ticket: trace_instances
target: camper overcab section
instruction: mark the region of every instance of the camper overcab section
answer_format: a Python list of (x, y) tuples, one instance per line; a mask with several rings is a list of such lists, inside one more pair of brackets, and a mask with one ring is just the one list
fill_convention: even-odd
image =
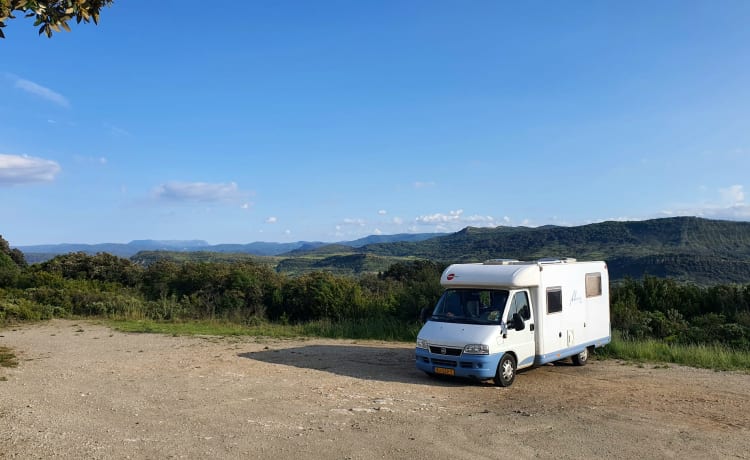
[(610, 324), (608, 272), (605, 262), (578, 262), (573, 259), (544, 259), (532, 262), (499, 259), (475, 264), (455, 264), (448, 267), (441, 276), (441, 283), (446, 289), (418, 335), (416, 347), (416, 367), (431, 375), (448, 375), (482, 380), (493, 379), (499, 386), (509, 386), (515, 380), (516, 370), (561, 360), (570, 357), (576, 365), (585, 365), (590, 349), (610, 343)]

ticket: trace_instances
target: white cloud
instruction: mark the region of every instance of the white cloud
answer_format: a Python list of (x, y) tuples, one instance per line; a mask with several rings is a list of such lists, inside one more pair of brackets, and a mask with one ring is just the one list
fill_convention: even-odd
[(52, 181), (57, 173), (61, 170), (59, 164), (53, 161), (34, 157), (4, 154), (0, 154), (0, 185), (8, 185)]
[(424, 182), (418, 181), (414, 183), (414, 188), (419, 189), (433, 187), (437, 184), (434, 182)]
[(722, 198), (723, 202), (730, 204), (732, 206), (740, 205), (744, 203), (745, 195), (744, 197), (743, 185), (734, 185), (723, 189), (719, 189), (719, 192)]
[(373, 234), (377, 235), (381, 235), (383, 233), (380, 229), (376, 228), (373, 230)]
[(287, 235), (290, 235), (292, 233), (291, 230), (287, 229), (284, 233)]
[(277, 223), (278, 220), (277, 217), (273, 216), (269, 216), (265, 221), (266, 223), (273, 224)]
[(385, 210), (379, 210), (378, 213), (380, 215), (386, 215), (387, 213), (387, 211)]
[(16, 77), (15, 78), (15, 87), (24, 91), (42, 98), (48, 101), (67, 108), (70, 107), (69, 101), (62, 95), (48, 88), (31, 81)]
[(240, 206), (242, 210), (247, 210), (251, 207), (251, 203), (246, 203), (248, 202), (244, 203)]
[[(437, 213), (420, 216), (415, 219), (417, 225), (434, 227), (437, 231), (457, 231), (466, 226), (481, 227), (496, 227), (502, 224), (492, 216), (475, 214), (476, 215), (464, 216), (464, 209), (452, 210), (447, 213)], [(509, 219), (503, 221), (508, 224)]]
[(399, 225), (403, 224), (404, 221), (403, 220), (401, 217), (394, 217), (392, 220), (393, 223), (397, 225)]
[(481, 224), (488, 223), (493, 224), (497, 221), (491, 216), (474, 215), (464, 218), (463, 221), (468, 223)]
[(425, 225), (437, 225), (447, 223), (456, 222), (460, 221), (462, 215), (464, 211), (461, 209), (457, 210), (451, 210), (448, 214), (438, 213), (433, 214), (429, 215), (420, 216), (416, 218), (417, 223)]
[[(711, 200), (698, 204), (693, 205), (681, 206), (676, 209), (669, 209), (661, 211), (661, 215), (666, 216), (695, 216), (716, 219), (739, 220), (750, 220), (750, 204), (746, 203), (743, 185), (732, 185), (728, 187), (718, 189), (718, 199)], [(703, 191), (704, 187), (699, 189)]]
[(170, 182), (159, 186), (154, 191), (154, 195), (157, 199), (164, 200), (182, 202), (220, 202), (233, 201), (244, 198), (248, 193), (240, 191), (236, 183), (232, 182), (228, 183), (183, 182)]
[(358, 226), (362, 227), (366, 225), (366, 221), (364, 219), (354, 218), (344, 218), (342, 224), (345, 225), (354, 226)]

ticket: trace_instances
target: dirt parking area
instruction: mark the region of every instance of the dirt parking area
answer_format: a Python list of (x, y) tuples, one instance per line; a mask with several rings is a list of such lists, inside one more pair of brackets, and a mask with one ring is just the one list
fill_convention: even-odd
[(432, 379), (414, 369), (413, 344), (340, 340), (284, 340), (253, 338), (174, 337), (161, 335), (118, 333), (95, 323), (58, 321), (0, 330), (0, 346), (13, 347), (20, 361), (18, 368), (0, 368), (0, 458), (248, 458), (349, 459), (400, 458), (416, 459), (587, 458), (750, 458), (750, 375), (678, 367), (640, 366), (613, 361), (591, 361), (586, 367), (551, 365), (520, 373), (512, 387), (500, 389), (488, 383)]

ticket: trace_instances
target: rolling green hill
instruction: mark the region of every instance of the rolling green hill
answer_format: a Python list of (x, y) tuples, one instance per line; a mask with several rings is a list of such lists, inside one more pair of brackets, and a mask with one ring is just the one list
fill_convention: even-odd
[(339, 244), (315, 245), (299, 248), (282, 256), (265, 257), (236, 254), (204, 252), (182, 253), (142, 252), (132, 259), (145, 265), (156, 259), (220, 261), (250, 260), (274, 266), (277, 271), (294, 275), (320, 270), (353, 275), (384, 271), (393, 263), (406, 260), (423, 259), (444, 263), (477, 262), (493, 258), (513, 258), (523, 260), (533, 260), (545, 257), (572, 257), (581, 260), (607, 260), (613, 280), (629, 277), (640, 278), (645, 274), (708, 285), (722, 283), (750, 283), (750, 223), (713, 220), (691, 217), (677, 217), (642, 221), (616, 222), (612, 221), (573, 227), (547, 226), (535, 228), (523, 227), (467, 228), (455, 233), (423, 240), (376, 243), (357, 248)]
[[(523, 260), (532, 260), (544, 257), (571, 257), (583, 260), (607, 260), (614, 280), (627, 276), (639, 278), (646, 274), (705, 284), (725, 283), (729, 282), (750, 283), (750, 223), (744, 222), (711, 220), (693, 217), (677, 217), (641, 221), (617, 222), (612, 221), (573, 227), (547, 226), (535, 228), (523, 227), (476, 228), (468, 227), (456, 233), (417, 242), (398, 242), (367, 245), (353, 250), (362, 253), (394, 257), (414, 257), (448, 263), (481, 261), (492, 258), (513, 258)], [(315, 249), (316, 257), (325, 257), (327, 249), (337, 254), (342, 248), (323, 246)]]

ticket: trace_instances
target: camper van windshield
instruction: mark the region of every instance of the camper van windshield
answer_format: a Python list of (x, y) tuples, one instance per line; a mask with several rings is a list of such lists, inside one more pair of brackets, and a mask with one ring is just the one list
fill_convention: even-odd
[(509, 293), (507, 290), (471, 289), (447, 289), (439, 300), (433, 312), (431, 319), (437, 321), (460, 322), (474, 324), (500, 324)]

